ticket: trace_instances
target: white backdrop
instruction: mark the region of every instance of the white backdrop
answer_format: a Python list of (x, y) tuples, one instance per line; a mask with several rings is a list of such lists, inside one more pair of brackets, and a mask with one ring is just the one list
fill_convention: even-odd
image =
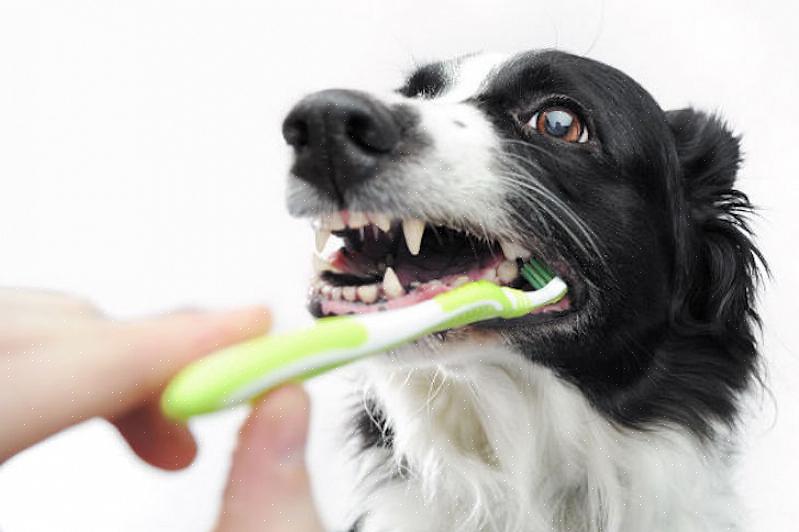
[[(792, 530), (799, 518), (795, 495), (799, 420), (797, 358), (797, 224), (793, 210), (799, 203), (799, 177), (796, 148), (797, 108), (797, 13), (790, 2), (701, 1), (623, 2), (619, 0), (436, 2), (430, 0), (321, 2), (213, 1), (60, 2), (0, 1), (0, 285), (48, 287), (85, 294), (116, 316), (134, 316), (189, 305), (220, 307), (264, 301), (276, 311), (278, 330), (308, 321), (302, 305), (313, 237), (304, 223), (287, 218), (282, 204), (288, 153), (280, 137), (280, 120), (292, 101), (307, 91), (333, 86), (385, 89), (394, 85), (414, 63), (476, 50), (512, 51), (553, 46), (610, 62), (639, 80), (666, 109), (691, 104), (722, 113), (743, 136), (747, 160), (740, 184), (763, 209), (756, 228), (774, 273), (763, 298), (768, 381), (777, 403), (764, 393), (753, 403), (739, 482), (755, 531)], [(195, 465), (184, 473), (162, 473), (139, 463), (107, 424), (89, 421), (0, 465), (0, 528), (3, 532), (52, 531), (194, 531), (207, 529), (213, 521), (237, 425), (244, 412), (238, 411), (196, 421), (202, 451)], [(337, 414), (329, 401), (343, 389), (334, 376), (313, 384), (317, 407), (311, 453), (317, 491), (326, 516), (335, 520), (346, 497), (346, 473), (335, 460), (338, 435), (328, 427)]]

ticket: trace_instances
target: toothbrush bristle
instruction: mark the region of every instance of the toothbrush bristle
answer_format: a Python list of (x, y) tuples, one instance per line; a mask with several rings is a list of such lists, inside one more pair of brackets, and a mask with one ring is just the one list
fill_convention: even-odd
[(520, 273), (531, 286), (537, 290), (542, 288), (550, 281), (554, 278), (554, 274), (548, 270), (545, 266), (535, 259), (530, 258), (526, 263), (522, 265)]

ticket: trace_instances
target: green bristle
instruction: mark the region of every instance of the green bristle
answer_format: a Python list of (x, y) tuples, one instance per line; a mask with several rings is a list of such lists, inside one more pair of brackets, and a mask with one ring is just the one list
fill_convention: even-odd
[(548, 282), (554, 278), (554, 274), (546, 268), (543, 264), (538, 261), (534, 259), (530, 259), (529, 263), (546, 282)]
[(537, 289), (541, 288), (544, 284), (543, 279), (528, 265), (526, 264), (522, 266), (520, 273), (525, 279), (533, 288)]
[(535, 259), (530, 258), (526, 263), (522, 265), (520, 274), (536, 290), (543, 288), (546, 284), (554, 278), (554, 276), (548, 269)]

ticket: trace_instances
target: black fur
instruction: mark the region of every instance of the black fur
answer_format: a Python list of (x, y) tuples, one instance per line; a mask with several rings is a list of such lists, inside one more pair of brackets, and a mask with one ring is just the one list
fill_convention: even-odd
[[(733, 187), (741, 159), (739, 141), (719, 119), (691, 109), (664, 113), (644, 90), (623, 73), (594, 61), (557, 52), (526, 54), (502, 69), (476, 103), (489, 114), (503, 136), (513, 142), (506, 149), (530, 161), (530, 171), (588, 224), (600, 247), (600, 253), (585, 252), (562, 235), (541, 234), (540, 227), (527, 227), (530, 234), (553, 244), (552, 254), (569, 258), (575, 271), (576, 299), (582, 310), (571, 318), (574, 329), (542, 341), (534, 328), (537, 318), (523, 319), (509, 327), (496, 324), (532, 358), (556, 369), (561, 375), (577, 384), (601, 411), (623, 425), (641, 428), (661, 424), (678, 424), (702, 436), (711, 436), (714, 422), (734, 423), (739, 394), (757, 373), (755, 290), (761, 256), (753, 242), (745, 218), (753, 210), (746, 196)], [(570, 144), (522, 130), (519, 125), (537, 110), (554, 104), (570, 107), (582, 117), (594, 136), (587, 146)], [(525, 219), (525, 202), (516, 202), (521, 219)]]
[[(506, 200), (518, 213), (520, 234), (529, 236), (529, 247), (553, 262), (559, 258), (568, 262), (573, 308), (570, 314), (553, 318), (531, 316), (509, 322), (501, 321), (483, 325), (500, 331), (531, 359), (555, 369), (561, 376), (575, 383), (600, 411), (622, 425), (639, 428), (674, 423), (709, 438), (715, 422), (734, 423), (739, 394), (757, 374), (755, 291), (761, 259), (745, 221), (752, 208), (746, 196), (733, 187), (741, 159), (739, 141), (719, 118), (690, 109), (665, 113), (642, 87), (620, 71), (595, 61), (557, 51), (524, 53), (502, 67), (472, 103), (484, 111), (507, 143), (504, 149), (518, 160), (529, 161), (526, 170), (565, 203), (592, 232), (599, 249), (593, 250), (557, 231), (546, 232), (530, 213), (530, 204), (512, 193)], [(585, 145), (571, 144), (529, 131), (524, 125), (535, 112), (555, 104), (577, 112), (592, 133)], [(443, 85), (446, 69), (438, 63), (416, 71), (400, 93), (430, 98), (432, 82)], [(367, 424), (364, 436), (371, 438)]]

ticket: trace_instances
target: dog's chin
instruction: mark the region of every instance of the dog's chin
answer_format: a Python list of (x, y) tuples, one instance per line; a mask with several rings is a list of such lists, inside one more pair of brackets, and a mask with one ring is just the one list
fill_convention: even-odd
[[(503, 328), (509, 330), (519, 326), (541, 330), (542, 336), (582, 308), (586, 298), (585, 284), (577, 274), (569, 259), (555, 250), (556, 246), (546, 245), (528, 236), (494, 238), (482, 228), (476, 230), (465, 220), (444, 223), (397, 217), (385, 214), (340, 211), (319, 216), (312, 221), (317, 233), (317, 251), (326, 256), (315, 256), (316, 276), (312, 279), (309, 294), (309, 311), (316, 317), (380, 312), (414, 305), (472, 281), (486, 280), (499, 285), (529, 291), (534, 289), (520, 273), (521, 266), (531, 257), (543, 262), (570, 287), (567, 295), (557, 302), (540, 308), (524, 316), (510, 320), (493, 320), (454, 331), (446, 331), (432, 336), (431, 340), (448, 343), (496, 338), (501, 340)], [(330, 236), (340, 239), (339, 245), (330, 246)]]

